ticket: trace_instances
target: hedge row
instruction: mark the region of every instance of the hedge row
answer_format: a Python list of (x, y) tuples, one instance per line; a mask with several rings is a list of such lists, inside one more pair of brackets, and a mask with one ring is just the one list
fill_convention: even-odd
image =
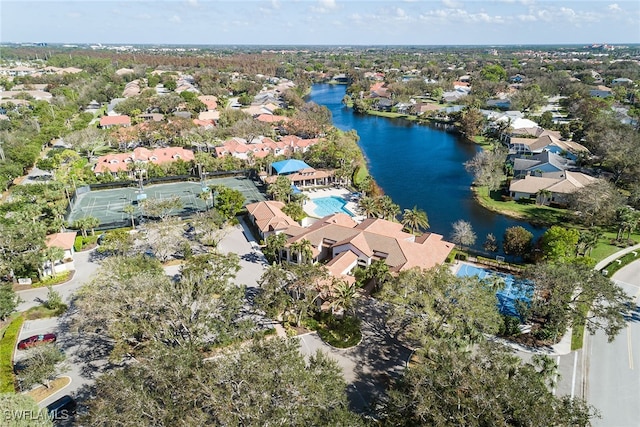
[(16, 346), (17, 339), (24, 320), (23, 315), (18, 315), (7, 327), (1, 340), (0, 341), (0, 393), (15, 393), (15, 379), (13, 365), (13, 353)]

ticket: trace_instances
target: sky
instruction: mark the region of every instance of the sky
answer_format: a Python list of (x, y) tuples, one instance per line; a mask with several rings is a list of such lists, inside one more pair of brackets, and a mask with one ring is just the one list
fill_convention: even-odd
[(506, 45), (529, 44), (640, 44), (640, 0), (395, 0), (169, 0), (99, 0), (39, 0), (0, 0), (0, 42), (32, 42), (88, 44), (255, 45)]

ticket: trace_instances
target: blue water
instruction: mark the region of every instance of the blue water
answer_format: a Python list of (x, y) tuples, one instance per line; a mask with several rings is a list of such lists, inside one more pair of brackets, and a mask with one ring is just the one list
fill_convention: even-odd
[(314, 84), (309, 100), (325, 106), (331, 111), (334, 125), (343, 130), (355, 129), (360, 137), (359, 144), (367, 159), (370, 172), (377, 183), (402, 209), (416, 206), (427, 213), (431, 231), (450, 237), (453, 223), (460, 219), (470, 222), (477, 236), (475, 249), (481, 249), (488, 233), (493, 233), (500, 242), (507, 227), (519, 225), (531, 231), (536, 239), (544, 232), (544, 228), (535, 228), (526, 222), (508, 218), (485, 209), (476, 202), (470, 189), (473, 178), (462, 165), (480, 150), (478, 146), (442, 129), (416, 123), (406, 120), (355, 114), (341, 103), (346, 90), (344, 85)]
[(519, 317), (516, 307), (516, 302), (520, 300), (529, 303), (533, 292), (533, 285), (529, 282), (522, 280), (518, 280), (513, 276), (509, 274), (501, 273), (490, 270), (477, 267), (467, 264), (462, 264), (459, 269), (456, 275), (459, 277), (476, 276), (481, 279), (487, 279), (493, 277), (499, 277), (504, 281), (505, 285), (504, 289), (496, 292), (496, 296), (498, 300), (498, 310), (504, 315)]
[(325, 216), (330, 215), (334, 213), (345, 213), (350, 216), (354, 216), (354, 214), (345, 208), (346, 202), (345, 200), (339, 197), (332, 196), (328, 197), (313, 199), (311, 200), (315, 203), (317, 207), (314, 211), (316, 215), (321, 218)]

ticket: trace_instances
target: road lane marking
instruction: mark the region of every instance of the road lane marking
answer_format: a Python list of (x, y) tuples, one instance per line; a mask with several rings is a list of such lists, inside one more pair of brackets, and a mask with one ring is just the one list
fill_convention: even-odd
[(571, 398), (573, 399), (575, 394), (575, 384), (576, 378), (578, 355), (578, 351), (574, 352), (574, 360), (572, 378), (571, 394)]
[(627, 338), (628, 348), (629, 366), (632, 371), (634, 369), (633, 356), (632, 346), (631, 335), (631, 328), (627, 326)]

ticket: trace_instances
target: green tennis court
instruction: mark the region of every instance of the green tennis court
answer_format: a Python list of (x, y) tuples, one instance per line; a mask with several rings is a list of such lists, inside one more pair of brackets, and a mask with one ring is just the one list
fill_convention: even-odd
[[(141, 192), (138, 188), (128, 187), (114, 189), (90, 191), (77, 196), (67, 218), (68, 223), (72, 224), (79, 219), (91, 216), (100, 219), (100, 228), (117, 227), (124, 226), (130, 223), (130, 215), (124, 212), (125, 206), (134, 206), (133, 217), (140, 218), (142, 214), (138, 199)], [(205, 201), (198, 197), (202, 190), (202, 184), (198, 182), (174, 182), (176, 183), (157, 184), (145, 186), (143, 192), (147, 199), (167, 199), (179, 196), (183, 206), (181, 211), (171, 212), (175, 215), (187, 216), (197, 212), (206, 210)], [(255, 185), (252, 180), (242, 177), (226, 177), (206, 180), (205, 185), (211, 188), (218, 186), (223, 186), (239, 190), (245, 196), (245, 204), (266, 200), (264, 196)]]

